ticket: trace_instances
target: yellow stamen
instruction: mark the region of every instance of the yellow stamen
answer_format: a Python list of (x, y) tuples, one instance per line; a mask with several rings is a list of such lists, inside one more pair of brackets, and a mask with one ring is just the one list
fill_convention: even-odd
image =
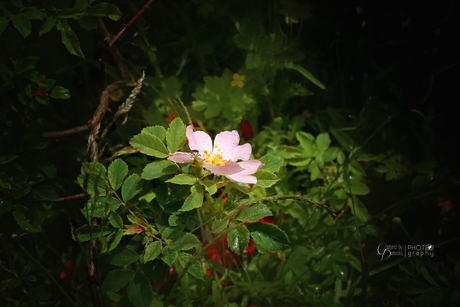
[[(204, 162), (211, 165), (220, 166), (224, 165), (232, 161), (231, 159), (227, 160), (223, 160), (222, 155), (214, 152), (210, 153), (206, 150), (204, 150), (202, 159), (203, 157)], [(217, 152), (221, 152), (220, 148), (219, 150), (218, 148)]]

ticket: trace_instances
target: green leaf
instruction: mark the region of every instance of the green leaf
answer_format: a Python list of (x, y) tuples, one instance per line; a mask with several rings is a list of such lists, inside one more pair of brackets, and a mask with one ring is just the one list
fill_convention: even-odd
[(307, 157), (311, 157), (315, 156), (316, 148), (315, 144), (314, 143), (315, 139), (311, 134), (301, 131), (296, 133), (296, 138), (299, 142), (301, 147), (305, 153)]
[(133, 137), (130, 141), (131, 146), (136, 147), (140, 147), (142, 153), (159, 158), (165, 158), (169, 156), (168, 151), (163, 142), (159, 138), (154, 135), (147, 133), (143, 132)]
[(329, 133), (322, 133), (317, 136), (316, 141), (317, 146), (320, 151), (323, 152), (327, 149), (328, 149), (331, 142), (331, 140), (328, 134)]
[(139, 255), (133, 250), (129, 248), (125, 247), (119, 247), (115, 249), (109, 254), (109, 255), (107, 260), (110, 264), (118, 266), (122, 266), (130, 264), (137, 261), (139, 259)]
[(85, 215), (88, 214), (92, 217), (104, 217), (107, 211), (111, 210), (115, 211), (120, 207), (121, 203), (118, 199), (114, 197), (110, 197), (102, 196), (103, 197), (94, 198), (90, 199), (87, 203), (87, 207), (86, 205), (84, 209), (83, 207), (83, 212)]
[(256, 223), (250, 224), (247, 227), (258, 248), (262, 252), (268, 252), (278, 250), (285, 246), (289, 244), (288, 238), (284, 231), (283, 231), (276, 226), (268, 223)]
[(251, 69), (259, 67), (261, 63), (261, 58), (259, 54), (249, 53), (248, 54), (246, 57), (246, 67), (249, 69)]
[(294, 64), (291, 62), (287, 62), (285, 63), (284, 64), (284, 68), (297, 70), (300, 73), (313, 83), (323, 90), (327, 88), (318, 80), (307, 70), (301, 66), (296, 64)]
[(204, 181), (200, 181), (200, 185), (201, 183), (205, 188), (207, 192), (211, 195), (215, 194), (217, 191), (217, 186), (215, 182), (210, 180), (202, 180)]
[(69, 53), (76, 55), (80, 57), (85, 58), (80, 46), (80, 44), (76, 35), (65, 20), (59, 19), (58, 19), (56, 23), (56, 27), (61, 33), (61, 39), (63, 43), (66, 47)]
[(9, 22), (5, 17), (0, 17), (0, 36), (7, 27)]
[(239, 34), (233, 37), (234, 42), (236, 43), (237, 47), (249, 50), (253, 50), (256, 49), (258, 44), (265, 34), (263, 25), (261, 23), (253, 21), (248, 17), (244, 17), (241, 23), (238, 28)]
[(342, 165), (344, 164), (345, 160), (345, 153), (344, 155), (343, 151), (340, 150), (337, 156), (337, 162)]
[(249, 241), (249, 232), (247, 228), (243, 225), (240, 225), (240, 226), (235, 229), (234, 229), (228, 233), (227, 241), (228, 245), (232, 251), (233, 251), (237, 254), (242, 254), (245, 249), (248, 245)]
[(102, 236), (109, 234), (112, 230), (106, 227), (101, 226), (97, 225), (84, 225), (76, 230), (76, 234), (77, 234), (76, 238), (81, 242), (89, 241), (89, 240), (101, 237)]
[(109, 216), (109, 222), (113, 227), (118, 228), (122, 228), (123, 226), (123, 221), (122, 219), (116, 212), (112, 211)]
[[(192, 264), (188, 270), (188, 274), (189, 273), (193, 276), (201, 280), (205, 280), (203, 279), (203, 275), (202, 268), (199, 262), (195, 262), (193, 265)], [(193, 257), (189, 254), (180, 252), (178, 255), (178, 258), (181, 265), (185, 267), (188, 262)]]
[(308, 170), (311, 174), (310, 180), (313, 181), (317, 179), (321, 174), (321, 172), (316, 162), (317, 161), (314, 161), (309, 165)]
[(279, 171), (279, 170), (283, 164), (284, 160), (280, 158), (276, 157), (272, 155), (266, 155), (259, 159), (262, 163), (266, 164), (260, 169), (265, 170), (274, 173)]
[(189, 250), (193, 248), (194, 247), (199, 246), (202, 244), (201, 243), (196, 236), (190, 233), (185, 232), (180, 235), (173, 240), (168, 246), (172, 249), (177, 250)]
[(30, 20), (23, 14), (16, 14), (11, 16), (11, 20), (14, 26), (21, 34), (24, 38), (25, 38), (31, 34), (32, 25), (31, 24)]
[(54, 16), (51, 16), (47, 17), (39, 32), (39, 36), (41, 36), (44, 34), (45, 34), (51, 30), (55, 25), (57, 21), (57, 18)]
[(4, 156), (0, 156), (0, 165), (2, 164), (6, 164), (12, 161), (18, 157), (20, 156), (16, 155), (2, 155)]
[(333, 265), (333, 270), (336, 276), (341, 280), (346, 281), (348, 277), (348, 270), (346, 266), (345, 265), (334, 262)]
[(141, 273), (137, 273), (134, 278), (129, 284), (128, 289), (128, 297), (131, 303), (138, 307), (151, 307), (153, 299), (153, 294), (152, 287), (149, 281), (145, 275)]
[(345, 181), (341, 183), (342, 185), (345, 189), (345, 191), (349, 193), (351, 188), (351, 193), (355, 195), (365, 195), (369, 193), (370, 191), (369, 187), (364, 183), (358, 180), (350, 180), (349, 182), (345, 182)]
[(122, 189), (122, 196), (124, 201), (127, 202), (140, 192), (142, 188), (143, 182), (138, 174), (132, 174), (127, 178), (123, 184)]
[(178, 254), (178, 252), (174, 250), (172, 250), (168, 248), (164, 248), (163, 250), (163, 254), (161, 260), (162, 260), (167, 264), (170, 266), (172, 266), (177, 258)]
[(100, 196), (105, 196), (107, 191), (106, 180), (107, 180), (106, 176), (107, 172), (106, 168), (101, 163), (95, 162), (88, 163), (84, 162), (81, 169), (81, 175), (79, 175), (77, 179), (81, 187), (91, 195), (96, 195), (96, 191)]
[[(35, 64), (37, 63), (40, 58), (41, 57), (33, 56), (29, 56), (24, 59), (19, 58), (13, 61), (14, 66), (15, 68), (15, 72), (16, 74), (20, 74), (28, 70), (31, 70), (35, 68)], [(32, 72), (31, 76), (32, 76), (34, 72)]]
[(116, 21), (121, 17), (121, 13), (118, 8), (114, 5), (107, 3), (100, 3), (90, 8), (87, 12), (89, 14), (95, 17), (107, 17), (115, 21)]
[(160, 241), (157, 241), (150, 243), (146, 246), (145, 250), (144, 259), (144, 263), (153, 260), (159, 256), (161, 252), (162, 248), (162, 244)]
[(100, 240), (102, 241), (102, 253), (106, 253), (111, 251), (117, 247), (121, 240), (124, 234), (122, 229), (119, 229), (114, 232), (110, 234), (106, 237), (102, 237)]
[(124, 179), (128, 173), (128, 167), (126, 163), (122, 160), (121, 159), (117, 159), (111, 163), (108, 169), (108, 176), (109, 182), (115, 192), (117, 190), (121, 187)]
[(34, 195), (44, 200), (52, 200), (56, 198), (57, 196), (55, 189), (51, 186), (47, 185), (41, 185), (37, 186), (33, 186)]
[(82, 15), (84, 16), (79, 16), (75, 18), (74, 18), (83, 29), (88, 30), (93, 30), (97, 28), (97, 23), (95, 18), (89, 15)]
[(133, 278), (135, 274), (135, 272), (131, 270), (123, 269), (116, 269), (111, 271), (106, 275), (106, 276), (102, 285), (102, 291), (105, 292), (117, 292), (129, 283)]
[(361, 271), (361, 264), (357, 258), (349, 253), (345, 251), (341, 250), (336, 250), (331, 253), (332, 258), (337, 261), (345, 263), (348, 263), (358, 270), (360, 273)]
[(16, 221), (20, 227), (24, 230), (28, 232), (39, 232), (42, 230), (41, 229), (40, 225), (36, 225), (33, 221), (33, 217), (30, 212), (26, 207), (20, 206), (19, 205), (18, 209), (13, 212), (13, 215)]
[(179, 174), (174, 177), (166, 181), (171, 183), (183, 185), (191, 185), (195, 184), (198, 179), (192, 175), (188, 174)]
[(69, 90), (61, 86), (54, 86), (50, 94), (50, 97), (57, 99), (67, 99), (71, 98), (71, 96)]
[(251, 223), (256, 222), (263, 218), (267, 216), (272, 216), (272, 212), (270, 210), (266, 205), (262, 204), (254, 206), (252, 206), (244, 209), (240, 211), (236, 217), (236, 219), (245, 222)]
[(147, 164), (143, 171), (141, 175), (142, 179), (149, 180), (155, 179), (161, 177), (165, 175), (173, 174), (178, 171), (178, 166), (173, 162), (165, 160), (161, 160), (163, 161), (158, 161)]
[(166, 129), (161, 126), (156, 125), (156, 126), (147, 127), (142, 130), (141, 134), (143, 133), (147, 133), (156, 136), (162, 142), (164, 142), (166, 137)]
[(266, 188), (270, 187), (276, 183), (280, 180), (276, 175), (271, 172), (263, 170), (259, 170), (253, 175), (257, 178), (257, 182), (256, 184), (262, 187)]
[(43, 16), (41, 12), (35, 7), (28, 7), (21, 11), (21, 15), (22, 13), (27, 19), (32, 20), (43, 20)]
[(185, 143), (187, 139), (186, 136), (186, 127), (180, 118), (175, 118), (171, 123), (166, 133), (166, 138), (169, 152), (174, 153), (178, 151)]
[(179, 211), (189, 211), (193, 209), (201, 207), (203, 202), (203, 189), (200, 185), (196, 185), (191, 187), (191, 195), (187, 197), (187, 198), (184, 203), (184, 204)]
[(76, 0), (75, 3), (74, 7), (80, 10), (83, 10), (89, 7), (90, 7), (92, 1), (95, 1), (93, 0)]
[(365, 205), (359, 199), (355, 197), (356, 198), (348, 198), (347, 201), (348, 206), (351, 208), (353, 214), (355, 214), (358, 219), (365, 223), (369, 220), (369, 216), (368, 211)]

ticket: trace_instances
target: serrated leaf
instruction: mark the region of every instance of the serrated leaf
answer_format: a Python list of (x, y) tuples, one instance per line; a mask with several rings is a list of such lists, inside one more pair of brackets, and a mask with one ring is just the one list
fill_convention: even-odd
[(276, 183), (280, 180), (276, 175), (271, 172), (263, 170), (258, 170), (254, 175), (257, 179), (257, 185), (266, 188), (270, 187)]
[(106, 227), (97, 225), (84, 225), (76, 230), (77, 239), (81, 242), (89, 241), (89, 240), (98, 238), (105, 235), (109, 234), (112, 230)]
[(172, 266), (177, 258), (178, 254), (178, 252), (170, 249), (168, 248), (164, 248), (163, 250), (163, 254), (161, 258), (164, 262), (170, 266)]
[(187, 218), (185, 215), (179, 214), (174, 214), (170, 216), (168, 220), (170, 226), (177, 226), (184, 222)]
[(122, 197), (125, 202), (127, 202), (140, 192), (142, 188), (143, 182), (138, 174), (131, 174), (124, 182), (122, 188)]
[(196, 185), (191, 187), (191, 195), (185, 200), (184, 204), (179, 211), (189, 211), (193, 209), (201, 207), (203, 202), (203, 189), (200, 185)]
[(80, 57), (85, 58), (80, 46), (80, 44), (76, 35), (66, 21), (58, 19), (56, 23), (56, 27), (61, 33), (61, 39), (63, 43), (66, 47), (69, 53), (76, 55)]
[[(202, 268), (199, 262), (195, 262), (194, 264), (190, 266), (187, 272), (191, 274), (193, 276), (201, 280), (204, 280), (203, 275)], [(192, 257), (190, 254), (180, 252), (178, 255), (178, 258), (181, 265), (185, 267)]]
[(110, 264), (118, 266), (122, 266), (130, 264), (137, 261), (139, 259), (139, 255), (133, 250), (129, 248), (125, 247), (119, 247), (115, 249), (109, 254), (109, 255), (107, 260)]
[(104, 217), (107, 210), (111, 210), (115, 211), (120, 207), (121, 203), (117, 198), (113, 197), (107, 198), (109, 197), (103, 196), (102, 197), (94, 198), (90, 199), (87, 203), (87, 205), (83, 208), (83, 212), (86, 216), (88, 214), (92, 217)]
[(272, 155), (266, 155), (259, 159), (262, 163), (266, 164), (260, 169), (265, 170), (274, 173), (279, 171), (279, 170), (283, 164), (284, 160), (280, 158), (276, 157)]
[(288, 238), (284, 231), (283, 231), (276, 226), (268, 223), (255, 223), (253, 224), (249, 224), (247, 227), (258, 248), (262, 252), (268, 252), (278, 250), (289, 244)]
[(109, 182), (111, 185), (114, 191), (118, 190), (122, 185), (124, 179), (128, 173), (128, 167), (126, 163), (122, 160), (121, 159), (117, 159), (111, 163), (108, 169), (108, 174)]
[(121, 17), (121, 13), (117, 7), (115, 5), (107, 3), (100, 3), (90, 8), (87, 12), (89, 14), (95, 17), (107, 17), (115, 21), (116, 21)]
[(175, 118), (171, 123), (166, 133), (166, 137), (168, 149), (170, 153), (173, 153), (178, 151), (185, 143), (187, 138), (186, 137), (186, 127), (180, 118)]
[(272, 216), (272, 212), (270, 210), (266, 205), (262, 204), (254, 206), (252, 206), (244, 209), (240, 211), (236, 217), (236, 219), (245, 222), (251, 223), (256, 222), (263, 218), (267, 216)]
[(109, 222), (113, 227), (118, 228), (123, 228), (123, 221), (122, 219), (116, 212), (112, 211), (109, 216)]
[(179, 174), (174, 177), (166, 181), (167, 182), (168, 182), (181, 185), (193, 185), (199, 179), (189, 174)]
[(189, 250), (193, 248), (194, 247), (201, 245), (201, 243), (196, 236), (190, 233), (185, 232), (180, 235), (172, 240), (172, 242), (168, 245), (171, 249), (178, 250)]
[(134, 147), (140, 147), (142, 153), (159, 158), (165, 158), (169, 156), (168, 151), (163, 142), (159, 138), (154, 135), (144, 132), (133, 137), (130, 141), (130, 145)]
[(164, 142), (166, 137), (166, 130), (162, 126), (156, 125), (157, 126), (152, 126), (144, 128), (141, 133), (146, 133), (151, 134), (157, 137), (162, 142)]
[(202, 184), (210, 195), (212, 195), (216, 193), (218, 188), (215, 182), (210, 180), (204, 180), (199, 183)]
[(81, 175), (78, 176), (77, 180), (82, 188), (91, 195), (96, 195), (96, 191), (99, 196), (105, 196), (107, 192), (106, 179), (107, 170), (106, 170), (105, 166), (100, 163), (96, 162), (90, 162), (92, 163), (83, 162), (81, 170)]
[(32, 25), (31, 24), (30, 20), (23, 14), (14, 14), (16, 15), (11, 15), (11, 20), (14, 26), (21, 34), (24, 38), (25, 38), (31, 34)]
[(134, 277), (129, 284), (128, 289), (128, 297), (131, 303), (138, 307), (150, 307), (152, 303), (153, 299), (153, 294), (152, 287), (149, 281), (145, 275), (141, 273), (137, 273)]
[(39, 32), (39, 36), (41, 36), (45, 34), (51, 30), (55, 25), (57, 21), (57, 17), (53, 16), (48, 16), (50, 17), (47, 17)]
[(141, 175), (142, 179), (149, 180), (155, 179), (161, 177), (165, 175), (174, 174), (178, 169), (177, 165), (173, 162), (165, 160), (161, 160), (163, 161), (158, 161), (147, 164), (143, 171)]
[(157, 241), (150, 243), (146, 246), (145, 250), (144, 259), (144, 263), (153, 260), (159, 256), (161, 252), (162, 248), (162, 245), (160, 241)]
[(244, 225), (240, 225), (240, 226), (235, 229), (234, 229), (228, 233), (227, 241), (229, 248), (237, 254), (242, 254), (247, 246), (248, 246), (249, 241), (249, 237), (250, 237), (248, 229)]
[(69, 90), (61, 86), (55, 86), (50, 93), (50, 97), (56, 99), (67, 99), (71, 98), (71, 96)]
[(110, 271), (106, 276), (102, 285), (102, 291), (105, 292), (117, 292), (131, 281), (135, 274), (135, 272), (131, 270), (123, 269), (117, 269)]

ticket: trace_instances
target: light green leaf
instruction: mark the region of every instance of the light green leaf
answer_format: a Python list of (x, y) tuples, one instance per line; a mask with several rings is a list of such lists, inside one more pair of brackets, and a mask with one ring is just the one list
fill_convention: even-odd
[(105, 166), (100, 163), (96, 162), (90, 162), (92, 163), (83, 162), (81, 170), (81, 175), (78, 176), (77, 180), (82, 188), (86, 191), (91, 195), (96, 195), (96, 191), (100, 196), (105, 196), (107, 191), (106, 180), (107, 180), (106, 176), (107, 172)]
[(236, 219), (245, 222), (251, 223), (256, 222), (263, 218), (267, 216), (272, 216), (272, 212), (270, 210), (266, 205), (262, 204), (254, 206), (252, 206), (244, 209), (240, 211), (236, 217)]
[(359, 260), (354, 256), (347, 252), (343, 250), (334, 250), (336, 251), (332, 251), (331, 255), (334, 260), (345, 263), (349, 263), (350, 264), (360, 272), (361, 272), (361, 264)]
[(272, 155), (266, 155), (259, 159), (262, 163), (266, 164), (260, 169), (265, 170), (274, 173), (279, 171), (279, 170), (283, 164), (284, 160), (280, 158), (276, 157)]
[(154, 135), (147, 133), (143, 132), (143, 133), (137, 135), (133, 137), (130, 141), (131, 146), (138, 147), (142, 148), (141, 152), (145, 154), (159, 158), (165, 158), (169, 156), (168, 151), (163, 142), (159, 138)]
[(317, 161), (314, 161), (309, 165), (308, 170), (311, 174), (310, 180), (313, 181), (315, 180), (320, 176), (321, 172), (316, 162)]
[(122, 219), (116, 212), (112, 211), (109, 216), (109, 222), (113, 227), (118, 228), (122, 228), (123, 226), (123, 221)]
[(148, 279), (145, 275), (141, 273), (137, 273), (134, 278), (129, 284), (128, 289), (128, 297), (131, 303), (138, 307), (151, 307), (153, 299), (153, 294), (152, 287)]
[(348, 198), (347, 201), (348, 206), (351, 208), (353, 214), (355, 214), (358, 219), (365, 223), (369, 220), (369, 216), (368, 211), (366, 207), (362, 201), (355, 197), (356, 198)]
[(315, 156), (315, 153), (317, 149), (314, 143), (315, 139), (311, 134), (301, 131), (296, 133), (296, 138), (299, 142), (301, 147), (306, 155), (306, 157), (311, 157)]
[(11, 20), (14, 26), (21, 34), (24, 38), (25, 38), (31, 34), (32, 25), (31, 24), (30, 20), (23, 14), (14, 14), (16, 15), (11, 15)]
[(161, 160), (163, 161), (158, 161), (147, 164), (143, 171), (141, 175), (142, 179), (149, 180), (155, 179), (161, 177), (165, 175), (174, 174), (178, 169), (177, 165), (173, 162), (165, 160)]
[(110, 264), (118, 266), (122, 266), (130, 264), (137, 261), (139, 259), (139, 255), (133, 250), (129, 248), (125, 247), (119, 247), (115, 249), (109, 254), (109, 255), (107, 260)]
[(193, 209), (201, 207), (203, 202), (203, 189), (200, 185), (196, 185), (191, 187), (191, 195), (187, 197), (187, 198), (184, 203), (184, 204), (179, 211), (189, 211)]
[(204, 180), (199, 183), (202, 184), (211, 196), (217, 192), (217, 186), (215, 182), (210, 180)]
[(184, 124), (180, 118), (175, 118), (171, 123), (166, 133), (166, 138), (169, 152), (172, 153), (177, 152), (185, 143), (187, 139), (186, 136), (186, 128)]
[(156, 136), (160, 141), (164, 143), (166, 136), (166, 131), (164, 127), (157, 125), (153, 126), (152, 126), (144, 128), (141, 133), (147, 133)]
[(54, 16), (51, 16), (47, 17), (39, 32), (39, 36), (41, 36), (44, 34), (45, 34), (51, 30), (55, 25), (57, 21), (57, 18)]
[(85, 58), (80, 46), (80, 44), (76, 35), (71, 28), (67, 22), (67, 21), (60, 19), (58, 19), (56, 23), (56, 27), (61, 33), (61, 38), (69, 53), (76, 55), (80, 57)]
[(258, 250), (262, 252), (268, 252), (278, 250), (289, 244), (288, 238), (284, 231), (283, 231), (276, 226), (268, 223), (255, 223), (247, 225), (247, 227), (252, 237), (257, 245)]
[(345, 153), (344, 155), (343, 151), (340, 150), (337, 156), (337, 162), (342, 165), (343, 165), (343, 164), (345, 161)]
[(355, 195), (367, 195), (370, 191), (369, 187), (364, 183), (358, 180), (352, 180), (348, 182), (345, 182), (345, 181), (341, 183), (345, 190), (345, 191), (349, 193), (351, 188), (351, 193)]
[(237, 254), (242, 254), (245, 249), (248, 245), (250, 236), (246, 226), (242, 225), (234, 229), (228, 233), (227, 241), (229, 248)]
[(287, 62), (283, 64), (285, 68), (292, 69), (296, 70), (303, 75), (309, 80), (323, 90), (327, 88), (318, 80), (307, 70), (301, 66), (296, 64), (294, 64), (291, 62)]
[(202, 244), (201, 243), (196, 236), (191, 233), (186, 232), (181, 234), (172, 240), (172, 242), (168, 245), (171, 249), (178, 250), (189, 250), (193, 248), (194, 247), (199, 246)]
[(174, 177), (166, 181), (171, 183), (183, 185), (193, 185), (199, 179), (189, 174), (179, 174)]
[(160, 241), (157, 241), (150, 243), (146, 246), (145, 250), (144, 259), (144, 263), (153, 260), (159, 256), (161, 252), (162, 248), (162, 244)]
[(114, 191), (118, 190), (120, 188), (122, 184), (124, 179), (128, 173), (128, 167), (126, 163), (122, 160), (121, 159), (117, 159), (111, 163), (108, 169), (108, 174), (109, 182), (111, 185)]
[(117, 7), (115, 5), (107, 3), (100, 3), (90, 8), (87, 12), (89, 14), (95, 17), (107, 17), (115, 21), (116, 21), (121, 17), (121, 13)]
[(102, 285), (102, 291), (105, 292), (117, 292), (131, 281), (135, 274), (135, 272), (131, 270), (123, 269), (117, 269), (110, 271), (106, 276)]
[(124, 201), (127, 202), (140, 192), (142, 188), (143, 182), (138, 174), (132, 174), (127, 178), (123, 184), (122, 189), (122, 196)]
[(163, 254), (161, 258), (164, 262), (170, 266), (172, 266), (177, 258), (178, 254), (178, 252), (169, 248), (164, 248), (163, 250)]
[(259, 170), (253, 175), (257, 177), (257, 182), (256, 184), (262, 187), (266, 188), (270, 187), (276, 183), (280, 180), (276, 175), (271, 172), (263, 170)]
[(316, 141), (317, 146), (320, 151), (323, 152), (327, 149), (328, 149), (331, 142), (331, 140), (328, 134), (329, 133), (322, 133), (317, 136)]
[[(201, 280), (205, 280), (203, 278), (203, 271), (200, 262), (196, 262), (192, 265), (191, 265), (187, 272), (191, 274), (191, 275)], [(178, 254), (178, 258), (181, 265), (185, 267), (187, 263), (191, 260), (192, 256), (191, 255), (186, 253), (181, 252)]]
[(61, 86), (54, 86), (50, 94), (50, 97), (57, 99), (67, 99), (71, 98), (71, 96), (69, 90)]

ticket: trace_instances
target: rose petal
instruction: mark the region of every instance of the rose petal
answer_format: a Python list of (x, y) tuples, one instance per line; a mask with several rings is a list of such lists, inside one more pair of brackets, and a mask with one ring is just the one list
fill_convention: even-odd
[(241, 160), (246, 161), (250, 158), (252, 150), (251, 144), (247, 143), (245, 144), (240, 146), (236, 146), (229, 151), (224, 153), (222, 157), (225, 161), (226, 160), (232, 159), (230, 160), (235, 161)]
[(203, 167), (209, 170), (214, 174), (227, 176), (238, 173), (244, 171), (244, 168), (237, 163), (235, 162), (230, 162), (226, 164), (225, 165), (219, 166), (204, 164)]
[(170, 154), (170, 155), (167, 160), (178, 163), (188, 163), (193, 161), (194, 159), (193, 155), (191, 153), (177, 152), (176, 153)]
[(225, 176), (236, 182), (242, 183), (255, 184), (257, 183), (257, 178), (254, 176), (250, 176), (253, 174), (261, 167), (265, 165), (264, 164), (258, 160), (251, 160), (237, 163), (245, 170), (234, 174), (227, 175)]
[(214, 142), (214, 153), (218, 153), (222, 155), (230, 151), (239, 144), (239, 136), (238, 131), (235, 130), (231, 131), (225, 131), (220, 133), (216, 135)]
[(193, 125), (188, 125), (186, 131), (186, 135), (188, 139), (189, 143), (189, 146), (191, 150), (199, 150), (201, 155), (205, 150), (209, 152), (209, 154), (212, 150), (212, 140), (210, 136), (206, 133), (202, 131), (198, 131), (194, 132), (193, 129)]

